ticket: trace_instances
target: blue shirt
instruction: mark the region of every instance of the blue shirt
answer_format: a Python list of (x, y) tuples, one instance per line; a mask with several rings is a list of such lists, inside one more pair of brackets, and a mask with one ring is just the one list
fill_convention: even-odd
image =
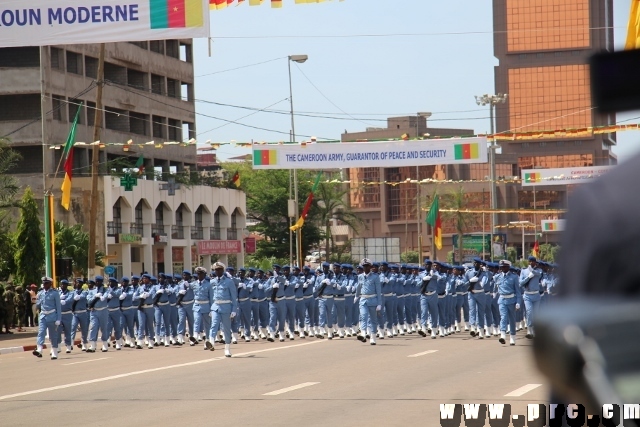
[[(90, 307), (95, 300), (95, 304), (93, 306), (94, 309), (107, 308), (107, 302), (106, 298), (104, 298), (107, 288), (103, 286), (97, 286), (88, 291), (87, 298), (88, 303)], [(96, 296), (100, 294), (102, 296)]]
[[(542, 270), (539, 268), (530, 268), (524, 270), (521, 274), (520, 286), (524, 289), (525, 293), (530, 292), (539, 292), (540, 288), (540, 281), (542, 274)], [(521, 277), (524, 276), (524, 278)]]
[(70, 292), (66, 289), (64, 289), (61, 287), (59, 291), (60, 295), (61, 309), (64, 314), (71, 314), (74, 293)]
[[(153, 295), (151, 294), (151, 290), (153, 286), (151, 284), (143, 285), (145, 284), (140, 284), (134, 293), (133, 300), (136, 304), (140, 304), (140, 300), (143, 300), (143, 305), (151, 305), (153, 301)], [(150, 294), (145, 298), (141, 298), (144, 293)]]
[(124, 299), (120, 299), (120, 307), (123, 308), (127, 308), (132, 306), (133, 304), (133, 299), (134, 289), (132, 285), (126, 285), (128, 286), (122, 288), (121, 292), (121, 296), (124, 295)]
[(120, 308), (120, 302), (119, 297), (121, 293), (121, 289), (117, 288), (108, 287), (105, 291), (104, 295), (106, 296), (107, 300), (107, 308), (111, 309)]
[(36, 305), (40, 310), (40, 319), (49, 322), (61, 321), (61, 310), (60, 293), (51, 287), (48, 291), (40, 290), (36, 297)]
[[(72, 293), (73, 297), (73, 301), (70, 307), (75, 313), (79, 313), (86, 312), (87, 308), (87, 292), (81, 289), (77, 289)], [(76, 295), (80, 297), (77, 301), (75, 299)], [(75, 303), (75, 308), (74, 306)]]
[[(520, 292), (519, 279), (515, 273), (511, 272), (506, 273), (500, 272), (495, 277), (496, 287), (497, 291), (500, 296), (499, 302), (502, 302), (508, 304), (522, 303), (522, 296)], [(514, 295), (514, 296), (506, 299), (503, 297), (506, 295)]]
[(367, 306), (374, 306), (381, 305), (382, 301), (382, 290), (379, 276), (372, 271), (368, 274), (362, 274), (358, 276), (358, 283), (356, 289), (355, 299), (362, 297)]
[(209, 280), (205, 277), (202, 282), (197, 279), (190, 283), (190, 285), (194, 292), (194, 296), (195, 302), (193, 307), (193, 311), (197, 313), (203, 312), (201, 313), (209, 312), (210, 308), (213, 303), (213, 291), (212, 286)]
[(327, 273), (322, 273), (316, 277), (314, 292), (318, 297), (319, 295), (320, 289), (323, 288), (324, 281), (326, 280), (327, 282), (323, 289), (322, 294), (324, 296), (334, 295), (334, 291), (333, 286), (335, 283), (335, 278), (334, 273), (330, 271)]
[[(486, 272), (481, 269), (475, 270), (476, 269), (471, 269), (466, 272), (464, 276), (465, 280), (465, 285), (469, 286), (469, 291), (480, 291), (480, 290), (484, 291), (484, 287), (487, 283), (488, 279)], [(475, 282), (470, 281), (475, 277), (479, 279)]]
[(224, 274), (220, 277), (213, 277), (211, 284), (213, 291), (213, 303), (211, 307), (211, 312), (228, 313), (237, 313), (238, 307), (238, 296), (235, 281)]

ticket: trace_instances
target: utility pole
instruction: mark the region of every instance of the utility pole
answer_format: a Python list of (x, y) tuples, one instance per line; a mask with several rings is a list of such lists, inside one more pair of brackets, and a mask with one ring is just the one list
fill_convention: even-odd
[(96, 242), (97, 216), (99, 200), (98, 191), (99, 153), (100, 129), (102, 125), (102, 97), (104, 81), (104, 69), (105, 45), (103, 42), (100, 46), (97, 75), (96, 108), (94, 118), (93, 146), (92, 150), (91, 199), (89, 227), (89, 243), (88, 266), (88, 273), (89, 277), (95, 276), (95, 260)]

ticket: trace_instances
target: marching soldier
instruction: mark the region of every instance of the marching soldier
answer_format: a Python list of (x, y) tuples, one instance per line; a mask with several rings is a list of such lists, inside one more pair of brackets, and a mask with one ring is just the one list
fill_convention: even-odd
[(478, 258), (474, 258), (474, 267), (465, 273), (465, 285), (469, 287), (469, 296), (470, 318), (469, 322), (471, 327), (470, 335), (475, 338), (477, 332), (479, 340), (484, 338), (484, 321), (485, 301), (484, 288), (489, 278), (481, 267), (485, 262)]
[(531, 340), (534, 336), (533, 319), (538, 308), (540, 300), (540, 295), (539, 291), (540, 287), (540, 279), (542, 275), (542, 270), (540, 269), (536, 258), (532, 256), (528, 257), (529, 263), (529, 267), (522, 272), (521, 277), (525, 275), (524, 279), (520, 279), (520, 286), (524, 292), (523, 298), (526, 312), (527, 333), (525, 337)]
[[(184, 270), (182, 276), (182, 280), (174, 289), (174, 293), (177, 294), (176, 304), (178, 310), (177, 341), (179, 345), (183, 345), (186, 331), (186, 324), (188, 321), (189, 333), (189, 337), (194, 337), (194, 316), (193, 309), (195, 296), (194, 289), (192, 285), (193, 281), (191, 273), (189, 270)], [(194, 341), (190, 341), (191, 346), (195, 345)]]
[(223, 330), (225, 345), (225, 357), (231, 357), (230, 346), (231, 338), (231, 320), (236, 316), (238, 308), (238, 300), (236, 287), (234, 280), (225, 275), (225, 265), (220, 262), (216, 262), (213, 266), (215, 276), (212, 283), (213, 291), (213, 303), (211, 307), (212, 317), (211, 329), (209, 334), (210, 340), (210, 351), (214, 350), (213, 342), (215, 337), (220, 329)]
[(211, 307), (213, 303), (213, 290), (210, 282), (207, 277), (206, 269), (202, 267), (198, 267), (194, 270), (198, 278), (192, 284), (194, 292), (194, 296), (195, 302), (193, 306), (194, 322), (194, 334), (189, 338), (192, 345), (197, 344), (202, 334), (205, 334), (204, 350), (210, 350), (214, 345), (208, 341), (208, 334), (211, 327)]
[(316, 279), (314, 292), (317, 296), (318, 300), (319, 318), (319, 326), (320, 334), (316, 335), (317, 338), (324, 338), (325, 332), (328, 336), (328, 339), (332, 339), (333, 335), (332, 330), (333, 326), (332, 319), (332, 314), (334, 302), (334, 287), (335, 283), (334, 279), (334, 275), (330, 270), (330, 264), (327, 262), (323, 262), (322, 267), (322, 272)]
[[(432, 340), (436, 338), (436, 333), (438, 322), (438, 293), (437, 295), (438, 282), (440, 275), (437, 270), (438, 266), (427, 259), (425, 262), (425, 271), (422, 276), (422, 282), (420, 294), (421, 302), (421, 324), (422, 336), (426, 336), (426, 332), (430, 332)], [(430, 317), (431, 324), (427, 327), (427, 321)]]
[(276, 264), (273, 267), (273, 275), (267, 282), (266, 293), (270, 299), (269, 306), (269, 334), (268, 341), (273, 342), (276, 326), (278, 329), (280, 343), (285, 340), (286, 303), (284, 293), (285, 278), (279, 274), (280, 266)]
[(356, 308), (354, 304), (355, 288), (357, 284), (357, 278), (353, 272), (353, 266), (350, 264), (343, 264), (343, 287), (345, 291), (345, 320), (346, 336), (349, 337), (356, 334), (354, 328), (358, 324), (354, 322), (354, 311)]
[(61, 353), (62, 332), (64, 332), (65, 337), (64, 341), (66, 348), (66, 352), (67, 354), (71, 352), (73, 347), (72, 334), (72, 329), (71, 329), (73, 317), (72, 310), (73, 293), (69, 292), (69, 285), (68, 280), (64, 279), (60, 281), (60, 286), (59, 290), (60, 294), (61, 312), (61, 327), (56, 328), (58, 331), (58, 340), (57, 338), (58, 346), (57, 351)]
[(291, 273), (291, 268), (288, 266), (283, 266), (283, 275), (285, 279), (284, 290), (284, 296), (286, 311), (285, 319), (287, 324), (286, 333), (290, 340), (294, 340), (295, 317), (296, 313), (295, 288), (299, 278), (294, 274)]
[(37, 348), (32, 353), (37, 357), (42, 357), (42, 351), (44, 344), (46, 332), (48, 331), (51, 344), (51, 360), (57, 360), (58, 334), (57, 329), (61, 323), (61, 310), (60, 293), (52, 288), (52, 279), (48, 277), (42, 277), (42, 283), (43, 289), (36, 295), (36, 305), (40, 312), (39, 316), (37, 342)]
[(170, 347), (169, 340), (167, 336), (170, 332), (170, 317), (169, 294), (171, 293), (171, 289), (169, 288), (164, 273), (159, 273), (159, 282), (152, 287), (150, 293), (153, 298), (152, 303), (154, 308), (155, 330), (155, 346), (164, 344), (165, 347)]
[(251, 334), (251, 295), (253, 291), (253, 280), (246, 276), (246, 269), (243, 267), (239, 269), (239, 275), (238, 296), (239, 314), (243, 331), (245, 342), (251, 342), (250, 332)]
[(167, 334), (170, 339), (170, 343), (173, 345), (181, 345), (178, 341), (178, 335), (177, 328), (179, 316), (178, 314), (177, 299), (178, 296), (176, 290), (178, 288), (178, 284), (181, 279), (181, 275), (175, 274), (171, 277), (170, 275), (171, 281), (167, 284), (167, 288), (169, 291), (169, 327), (167, 330)]
[(79, 325), (81, 333), (81, 343), (77, 346), (83, 351), (87, 351), (88, 340), (89, 318), (89, 314), (87, 310), (87, 292), (83, 288), (83, 280), (80, 278), (76, 278), (74, 284), (73, 301), (71, 305), (72, 316), (71, 331), (71, 341), (75, 342), (75, 336)]
[(516, 310), (519, 310), (522, 303), (522, 297), (520, 292), (519, 279), (517, 275), (511, 271), (511, 263), (507, 260), (501, 260), (499, 263), (501, 272), (495, 276), (496, 290), (499, 296), (498, 302), (500, 310), (500, 335), (499, 342), (505, 345), (506, 332), (508, 323), (510, 334), (510, 346), (515, 345), (516, 335), (516, 318), (515, 316)]
[(303, 295), (304, 309), (299, 320), (299, 325), (301, 329), (304, 329), (304, 336), (314, 336), (319, 333), (318, 329), (317, 302), (314, 296), (314, 290), (316, 278), (315, 273), (311, 271), (310, 267), (306, 266), (304, 268), (305, 275), (304, 282), (302, 285), (303, 291)]
[(151, 281), (152, 276), (146, 273), (142, 275), (142, 282), (138, 287), (134, 294), (133, 299), (134, 304), (137, 304), (138, 323), (139, 325), (136, 345), (136, 349), (141, 349), (146, 336), (148, 348), (153, 350), (153, 344), (155, 336), (154, 333), (153, 321), (154, 317), (153, 298), (151, 291), (152, 288)]
[(118, 280), (113, 277), (109, 277), (109, 287), (105, 290), (105, 295), (107, 299), (107, 310), (108, 314), (107, 333), (107, 337), (110, 337), (113, 329), (116, 340), (115, 349), (120, 351), (122, 347), (122, 315), (120, 307), (120, 297), (123, 291), (118, 286)]
[(135, 344), (135, 338), (136, 336), (134, 326), (134, 319), (136, 316), (136, 311), (133, 302), (134, 289), (130, 282), (129, 278), (125, 276), (121, 279), (122, 285), (120, 296), (118, 297), (119, 301), (119, 305), (121, 312), (121, 318), (123, 335), (125, 339), (124, 347), (134, 348)]
[(432, 327), (434, 331), (437, 324), (437, 328), (440, 337), (445, 337), (445, 329), (447, 325), (447, 321), (446, 292), (447, 283), (448, 281), (447, 268), (446, 264), (438, 261), (434, 261), (434, 270), (439, 276), (436, 283), (437, 301), (437, 314), (435, 317), (432, 313)]
[(249, 273), (250, 277), (254, 280), (251, 296), (251, 303), (253, 331), (254, 340), (258, 340), (259, 338), (266, 339), (266, 329), (269, 323), (269, 303), (266, 298), (265, 287), (266, 279), (264, 275), (264, 271), (260, 269), (250, 268)]
[(370, 345), (376, 345), (377, 323), (377, 313), (382, 310), (382, 293), (380, 281), (377, 273), (372, 272), (372, 264), (370, 260), (366, 258), (361, 261), (364, 273), (359, 276), (355, 294), (355, 303), (358, 304), (360, 315), (360, 331), (356, 339), (362, 342), (366, 342), (366, 335), (370, 335)]
[(87, 295), (88, 306), (90, 314), (90, 322), (89, 341), (90, 345), (86, 352), (91, 353), (95, 352), (97, 348), (98, 331), (102, 332), (102, 352), (108, 351), (108, 344), (109, 337), (107, 329), (108, 319), (107, 302), (107, 298), (105, 294), (106, 290), (103, 283), (104, 278), (99, 275), (95, 277), (96, 288), (90, 289)]

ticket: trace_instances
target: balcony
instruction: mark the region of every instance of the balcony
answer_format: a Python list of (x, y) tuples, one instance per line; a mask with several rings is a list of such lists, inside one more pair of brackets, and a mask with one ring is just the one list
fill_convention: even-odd
[(173, 239), (184, 239), (184, 227), (180, 225), (174, 225), (173, 227), (172, 225), (172, 230), (171, 235)]
[(144, 229), (143, 224), (139, 223), (135, 223), (130, 225), (130, 233), (133, 234), (137, 234), (143, 237), (144, 237)]
[(220, 240), (221, 238), (221, 232), (220, 228), (210, 228), (210, 237), (209, 235), (210, 240)]
[(114, 237), (117, 235), (122, 233), (122, 223), (118, 221), (110, 221), (112, 222), (107, 222), (107, 236)]
[(204, 235), (203, 227), (197, 227), (193, 226), (195, 227), (191, 227), (191, 239), (196, 240), (202, 240), (204, 239), (203, 235)]
[(152, 227), (152, 233), (155, 235), (166, 235), (165, 230), (165, 226), (161, 224), (153, 224)]
[(238, 229), (236, 228), (231, 228), (227, 229), (227, 240), (238, 240)]

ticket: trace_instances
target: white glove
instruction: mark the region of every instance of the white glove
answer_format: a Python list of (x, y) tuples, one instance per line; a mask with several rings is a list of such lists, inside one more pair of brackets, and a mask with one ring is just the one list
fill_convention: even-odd
[(377, 310), (378, 312), (382, 310), (382, 306), (380, 305), (379, 304), (376, 308), (376, 312)]
[(425, 276), (423, 277), (423, 281), (428, 282), (426, 281), (430, 281), (432, 276), (430, 275)]
[(212, 319), (213, 316), (213, 312), (210, 312), (209, 315)]
[(122, 293), (119, 297), (119, 300), (123, 300), (125, 299), (127, 295), (126, 293)]
[(228, 272), (226, 272), (226, 276), (229, 278), (233, 278), (233, 276)]
[(77, 301), (81, 299), (81, 296), (79, 295), (75, 295), (74, 298), (75, 301)]
[(287, 279), (285, 282), (285, 286), (289, 286), (290, 284), (290, 283)]
[(274, 283), (273, 286), (274, 289), (279, 289), (279, 285), (278, 283)]
[(65, 306), (64, 305), (66, 304), (66, 301), (65, 300), (61, 300), (61, 305)]
[(324, 279), (323, 282), (324, 283), (328, 285), (330, 284), (330, 279)]
[(311, 277), (310, 279), (305, 282), (308, 284), (308, 285), (312, 283), (313, 281), (313, 280)]
[(333, 288), (337, 288), (338, 284), (337, 286), (337, 283), (333, 283), (332, 286)]
[(179, 294), (184, 295), (186, 294), (186, 290), (181, 290), (180, 289)]
[(149, 297), (149, 293), (147, 292), (145, 292), (142, 294), (144, 299), (147, 299)]
[(113, 296), (112, 294), (109, 294), (107, 297), (108, 300), (111, 300)]
[(261, 290), (263, 289), (263, 285), (261, 282), (258, 286), (258, 289)]
[(385, 278), (384, 281), (385, 284), (388, 284), (389, 282), (389, 278)]
[(309, 284), (308, 282), (305, 282), (304, 286), (303, 284), (303, 289), (307, 289)]
[(62, 323), (59, 321), (55, 321), (55, 325), (58, 326)]
[(101, 298), (103, 296), (102, 293), (98, 293), (94, 296), (97, 298)]
[(517, 311), (518, 310), (520, 309), (520, 304), (516, 303), (515, 307)]
[(107, 299), (106, 296), (104, 296), (100, 297), (101, 302), (102, 301), (105, 301)]
[(164, 290), (163, 289), (159, 289), (155, 292), (158, 294), (163, 294), (164, 292)]
[(531, 271), (527, 277), (530, 279), (534, 277), (535, 277), (534, 273), (532, 272)]
[(338, 284), (337, 284), (336, 288), (337, 290), (341, 290), (342, 288), (342, 286)]
[(471, 283), (475, 283), (478, 282), (479, 278), (478, 277), (474, 277), (469, 280)]
[(297, 282), (295, 286), (294, 289), (298, 289), (300, 285), (299, 281), (298, 284)]
[(487, 271), (487, 267), (485, 266), (483, 266), (481, 267), (482, 271), (486, 271), (485, 272)]
[(232, 319), (235, 318), (236, 314), (235, 312), (231, 312), (230, 314), (230, 318)]

